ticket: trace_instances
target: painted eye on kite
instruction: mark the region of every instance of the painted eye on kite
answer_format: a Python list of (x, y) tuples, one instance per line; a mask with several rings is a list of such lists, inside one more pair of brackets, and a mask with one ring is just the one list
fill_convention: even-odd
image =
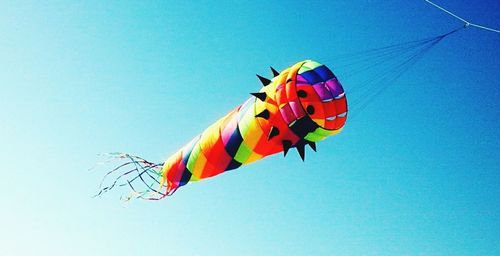
[(298, 96), (298, 97), (302, 98), (306, 98), (307, 96), (307, 92), (303, 90), (298, 90), (297, 94)]
[(312, 105), (308, 105), (310, 106), (307, 106), (306, 110), (309, 115), (313, 115), (315, 111), (314, 107)]

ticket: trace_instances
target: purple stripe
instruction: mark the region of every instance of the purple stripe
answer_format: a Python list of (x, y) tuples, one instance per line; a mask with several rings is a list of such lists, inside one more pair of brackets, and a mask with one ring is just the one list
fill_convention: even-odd
[(323, 83), (319, 83), (314, 85), (313, 86), (313, 87), (316, 92), (322, 101), (333, 99), (333, 97), (331, 93), (328, 89), (328, 87)]
[(287, 104), (283, 106), (284, 107), (280, 109), (280, 112), (283, 118), (287, 124), (289, 124), (296, 119), (289, 105)]
[(338, 81), (337, 79), (332, 79), (326, 82), (326, 86), (327, 86), (334, 97), (336, 97), (344, 92), (344, 91), (341, 85)]

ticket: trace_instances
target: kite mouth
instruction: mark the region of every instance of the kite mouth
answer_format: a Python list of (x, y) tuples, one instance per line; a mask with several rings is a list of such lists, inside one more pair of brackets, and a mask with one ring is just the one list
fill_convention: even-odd
[(341, 93), (335, 97), (333, 98), (337, 100), (340, 99), (345, 96), (345, 92), (344, 92), (342, 93)]
[(327, 121), (332, 121), (336, 119), (338, 117), (345, 117), (347, 114), (347, 112), (343, 112), (343, 113), (333, 116), (329, 116), (325, 118)]

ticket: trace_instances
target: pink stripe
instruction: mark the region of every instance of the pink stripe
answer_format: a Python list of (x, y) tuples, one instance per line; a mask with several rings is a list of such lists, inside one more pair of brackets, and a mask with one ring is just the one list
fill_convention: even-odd
[(300, 75), (297, 75), (297, 85), (302, 84), (309, 84), (309, 82), (304, 78)]
[(237, 127), (238, 120), (233, 116), (230, 121), (229, 121), (221, 132), (222, 142), (223, 140), (224, 145), (227, 145), (227, 143), (229, 140), (231, 136)]
[(297, 100), (289, 102), (290, 107), (297, 119), (299, 119), (305, 115), (305, 113), (302, 106), (298, 101), (299, 100)]
[(295, 121), (295, 117), (293, 113), (293, 112), (288, 104), (287, 104), (283, 106), (284, 107), (280, 109), (281, 114), (286, 123), (289, 124), (294, 121)]

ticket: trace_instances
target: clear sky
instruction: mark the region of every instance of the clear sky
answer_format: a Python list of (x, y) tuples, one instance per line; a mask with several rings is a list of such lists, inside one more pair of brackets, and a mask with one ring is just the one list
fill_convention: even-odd
[[(420, 0), (346, 1), (192, 1), (1, 1), (0, 6), (0, 239), (0, 255), (293, 255), (500, 255), (500, 34), (470, 28), (452, 35), (439, 44), (356, 117), (348, 121), (343, 132), (318, 144), (318, 153), (308, 152), (305, 164), (295, 153), (285, 157), (276, 155), (226, 174), (179, 189), (174, 196), (158, 202), (136, 200), (128, 204), (121, 203), (117, 190), (99, 198), (92, 198), (105, 170), (87, 171), (98, 159), (97, 154), (117, 151), (134, 153), (152, 161), (161, 162), (214, 121), (242, 102), (261, 86), (254, 74), (269, 74), (269, 64), (281, 70), (302, 59), (315, 59), (335, 68), (336, 60), (332, 56), (442, 34), (462, 24)], [(498, 1), (468, 1), (436, 1), (474, 22), (500, 28), (500, 5)], [(347, 91), (359, 85), (343, 81)], [(343, 70), (332, 68), (341, 80)]]

